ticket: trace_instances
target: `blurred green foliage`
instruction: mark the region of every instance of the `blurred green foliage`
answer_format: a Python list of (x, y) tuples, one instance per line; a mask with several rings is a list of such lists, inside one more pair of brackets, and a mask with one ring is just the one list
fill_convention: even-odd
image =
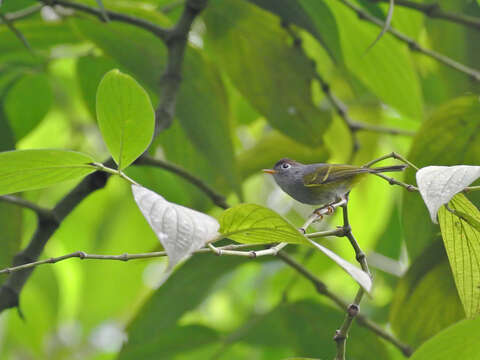
[[(361, 19), (339, 1), (210, 0), (205, 11), (196, 19), (188, 38), (174, 120), (154, 141), (148, 153), (184, 168), (227, 198), (231, 206), (246, 201), (273, 209), (298, 227), (313, 209), (288, 199), (260, 169), (272, 166), (279, 158), (288, 157), (304, 162), (348, 162), (359, 165), (396, 150), (418, 166), (467, 164), (480, 165), (480, 111), (478, 82), (417, 52), (387, 33), (373, 48), (367, 50), (381, 29)], [(73, 259), (37, 268), (21, 293), (20, 308), (25, 320), (13, 309), (0, 314), (0, 359), (241, 359), (276, 360), (295, 356), (329, 359), (335, 355), (334, 333), (345, 317), (329, 300), (317, 293), (311, 283), (275, 258), (248, 259), (200, 254), (183, 264), (162, 287), (156, 289), (167, 260), (157, 259), (117, 262)], [(8, 27), (0, 23), (0, 150), (58, 148), (82, 151), (98, 161), (110, 157), (97, 125), (96, 90), (104, 74), (116, 67), (144, 86), (154, 107), (159, 104), (167, 61), (167, 47), (157, 36), (127, 23), (102, 22), (86, 13), (46, 9), (14, 22), (34, 51), (30, 53)], [(439, 240), (440, 228), (431, 222), (421, 196), (373, 177), (359, 184), (350, 195), (350, 223), (360, 244), (369, 257), (374, 276), (373, 296), (363, 300), (361, 313), (392, 331), (393, 335), (419, 351), (415, 359), (447, 359), (451, 355), (476, 360), (476, 344), (467, 344), (478, 331), (478, 320), (463, 320), (465, 312), (443, 243)], [(125, 181), (112, 177), (105, 188), (89, 196), (67, 217), (49, 241), (41, 258), (53, 257), (80, 250), (88, 253), (119, 254), (161, 250), (157, 239), (138, 210)], [(432, 18), (411, 9), (396, 6), (392, 25), (421, 44), (474, 68), (480, 63), (479, 34), (477, 29)], [(221, 212), (200, 189), (164, 169), (133, 165), (125, 171), (132, 178), (171, 201), (220, 217)], [(38, 224), (32, 213), (2, 201), (0, 205), (0, 269), (11, 265), (14, 254), (28, 243)], [(292, 245), (287, 248), (290, 254), (348, 303), (352, 300), (358, 287), (343, 271), (309, 246)], [(184, 4), (175, 0), (102, 0), (104, 8), (146, 19), (160, 26), (170, 27), (180, 18)], [(347, 340), (347, 359), (403, 359), (400, 350), (355, 323)], [(53, 207), (79, 180), (72, 180), (49, 188), (24, 192), (21, 196), (43, 207)], [(414, 132), (415, 136), (395, 136), (379, 131), (350, 131), (341, 115), (345, 112), (355, 121), (375, 127), (384, 126)], [(444, 10), (480, 17), (480, 7), (475, 1), (442, 1)], [(321, 240), (322, 244), (354, 263), (356, 258), (347, 241), (335, 238)], [(2, 0), (0, 14), (10, 14), (38, 3), (34, 0)], [(386, 3), (356, 0), (364, 11), (384, 19), (387, 11)], [(317, 73), (329, 84), (326, 88), (349, 107), (339, 113), (322, 90)], [(321, 230), (342, 224), (337, 213), (316, 226)], [(475, 207), (480, 206), (480, 191), (466, 194)], [(415, 185), (414, 171), (406, 170), (404, 181)], [(76, 0), (97, 8), (96, 0)], [(356, 151), (353, 145), (354, 136), (361, 146)], [(0, 285), (8, 277), (0, 275)]]

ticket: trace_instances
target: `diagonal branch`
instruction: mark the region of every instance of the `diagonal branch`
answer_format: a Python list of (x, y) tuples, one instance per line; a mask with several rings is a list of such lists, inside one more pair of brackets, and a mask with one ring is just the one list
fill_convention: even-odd
[(109, 20), (127, 23), (149, 31), (163, 40), (166, 40), (170, 33), (170, 30), (157, 25), (154, 23), (144, 19), (129, 15), (105, 9), (105, 12), (98, 8), (79, 3), (62, 0), (39, 0), (43, 3), (50, 6), (57, 5), (87, 13), (97, 17), (102, 21), (104, 21), (104, 14), (108, 15)]
[[(443, 10), (438, 2), (428, 4), (424, 3), (416, 2), (408, 0), (395, 0), (395, 5), (404, 7), (421, 12), (425, 15), (431, 18), (436, 18), (445, 20), (462, 25), (470, 27), (480, 31), (480, 18), (478, 17), (455, 13)], [(368, 0), (371, 2), (387, 2), (390, 0)]]
[[(187, 42), (188, 33), (193, 20), (206, 5), (207, 0), (187, 0), (182, 16), (174, 27), (170, 29), (165, 29), (145, 20), (131, 16), (110, 11), (107, 11), (110, 20), (128, 23), (150, 31), (158, 36), (167, 43), (168, 52), (167, 67), (165, 80), (168, 84), (170, 75), (175, 79), (174, 86), (165, 86), (161, 95), (162, 101), (159, 109), (169, 109), (164, 117), (162, 110), (158, 119), (168, 122), (173, 118), (176, 96), (179, 88), (181, 65), (183, 61), (183, 55)], [(64, 218), (68, 216), (81, 201), (96, 190), (104, 187), (109, 175), (103, 172), (98, 171), (83, 179), (78, 185), (57, 204), (53, 210), (55, 217), (51, 218), (39, 217), (37, 228), (27, 247), (15, 256), (13, 260), (13, 267), (36, 261), (42, 252), (47, 242), (60, 225)], [(19, 295), (34, 268), (24, 270), (10, 274), (0, 288), (0, 312), (6, 309), (19, 306)], [(40, 0), (45, 4), (52, 5), (56, 4), (86, 12), (101, 18), (103, 14), (99, 9), (80, 4), (62, 0)], [(108, 162), (104, 164), (110, 166)]]
[[(413, 39), (405, 35), (392, 27), (391, 26), (388, 30), (391, 34), (399, 40), (406, 43), (412, 51), (414, 51), (430, 57), (443, 64), (455, 70), (463, 73), (467, 75), (475, 81), (480, 81), (480, 72), (461, 63), (454, 60), (449, 57), (429, 49), (423, 47)], [(384, 22), (381, 20), (371, 15), (353, 3), (348, 0), (338, 0), (352, 10), (357, 13), (358, 17), (362, 20), (368, 21), (380, 27), (384, 27)]]

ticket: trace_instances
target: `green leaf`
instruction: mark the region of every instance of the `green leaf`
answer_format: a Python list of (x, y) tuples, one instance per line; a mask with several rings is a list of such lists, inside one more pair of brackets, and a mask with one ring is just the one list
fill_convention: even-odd
[[(278, 306), (268, 313), (260, 316), (250, 316), (251, 320), (227, 338), (254, 345), (256, 349), (263, 350), (264, 357), (258, 356), (262, 359), (267, 357), (274, 349), (282, 351), (283, 357), (277, 356), (276, 359), (300, 354), (307, 357), (318, 357), (322, 359), (334, 359), (337, 350), (332, 342), (332, 335), (341, 323), (345, 314), (335, 308), (311, 301), (305, 300), (292, 303), (284, 303)], [(346, 359), (366, 360), (379, 359), (386, 360), (391, 359), (385, 346), (373, 333), (359, 326), (353, 326), (348, 337)], [(229, 359), (228, 349), (221, 359)]]
[[(420, 168), (431, 165), (444, 165), (448, 166), (461, 164), (470, 165), (477, 165), (480, 157), (480, 103), (477, 96), (465, 96), (451, 101), (438, 108), (428, 120), (424, 122), (414, 138), (410, 152), (407, 158)], [(420, 196), (414, 193), (404, 192), (402, 218), (408, 252), (411, 259), (415, 259), (429, 244), (439, 230), (438, 226), (433, 224), (430, 219), (429, 214)], [(405, 182), (415, 185), (415, 172), (411, 169), (407, 169), (405, 173)], [(480, 193), (472, 192), (469, 196), (475, 204), (480, 204)]]
[(148, 95), (144, 89), (130, 76), (122, 73), (118, 70), (110, 70), (101, 81), (97, 93), (97, 117), (99, 126), (108, 149), (120, 169), (126, 168), (146, 150), (152, 141), (155, 123), (154, 111)]
[(108, 58), (103, 56), (95, 56), (90, 55), (86, 56), (83, 56), (78, 59), (76, 65), (76, 70), (77, 80), (85, 103), (93, 119), (96, 118), (96, 92), (99, 84), (104, 74), (118, 66), (115, 62)]
[[(335, 54), (336, 59), (342, 59), (346, 68), (369, 88), (379, 99), (403, 113), (419, 120), (423, 119), (422, 94), (418, 78), (407, 46), (387, 34), (374, 47), (367, 51), (368, 48), (378, 35), (380, 28), (365, 21), (360, 20), (357, 15), (343, 4), (335, 0), (318, 1), (300, 0), (303, 6), (314, 21), (318, 31), (323, 34), (332, 34), (331, 22), (324, 22), (323, 18), (331, 16), (325, 9), (325, 3), (335, 17), (340, 39), (341, 54)], [(337, 41), (337, 37), (329, 38), (325, 37), (328, 47), (334, 51), (339, 47), (328, 45)]]
[(91, 156), (81, 153), (72, 151), (60, 150), (46, 150), (25, 150), (2, 152), (0, 154), (0, 195), (41, 188), (50, 186), (63, 181), (70, 180), (85, 176), (97, 169), (89, 164), (95, 161)]
[[(128, 327), (128, 341), (121, 350), (118, 360), (135, 359), (159, 359), (164, 350), (157, 345), (164, 344), (171, 338), (170, 333), (174, 330), (178, 335), (179, 330), (175, 330), (178, 321), (182, 315), (198, 306), (210, 293), (212, 287), (220, 277), (230, 272), (245, 261), (238, 257), (217, 257), (210, 254), (202, 254), (191, 259), (172, 275), (171, 279), (156, 291), (144, 304)], [(174, 338), (179, 347), (188, 347), (185, 337), (178, 336)]]
[[(466, 220), (462, 219), (448, 211), (443, 206), (439, 211), (438, 216), (443, 238), (459, 295), (468, 318), (475, 318), (480, 312), (480, 235), (480, 231), (471, 226)], [(459, 210), (465, 213), (469, 213), (475, 219), (480, 219), (480, 212), (463, 194), (458, 194), (451, 200), (450, 205), (454, 210)]]
[(441, 240), (437, 236), (437, 241), (427, 248), (421, 256), (417, 258), (408, 271), (400, 280), (394, 294), (390, 311), (390, 322), (395, 333), (400, 340), (415, 348), (445, 328), (465, 317), (465, 313), (455, 288), (455, 284), (453, 278)]
[(289, 45), (287, 32), (283, 29), (275, 16), (245, 1), (233, 0), (213, 1), (205, 12), (204, 17), (207, 27), (207, 45), (212, 48), (213, 57), (226, 72), (235, 86), (260, 114), (264, 115), (273, 127), (299, 142), (312, 146), (321, 144), (322, 140), (321, 134), (326, 130), (331, 120), (330, 113), (316, 107), (312, 101), (311, 84), (314, 77), (314, 68), (309, 60), (296, 48)]
[[(1, 244), (2, 250), (0, 253), (0, 268), (2, 269), (12, 265), (12, 261), (15, 254), (19, 251), (22, 237), (22, 209), (18, 206), (4, 202), (0, 202), (0, 227), (2, 230), (2, 237)], [(7, 277), (0, 277), (0, 286)]]
[(220, 228), (219, 232), (226, 237), (241, 243), (261, 243), (282, 242), (302, 244), (308, 243), (302, 234), (293, 226), (289, 222), (272, 210), (256, 204), (240, 204), (224, 211), (219, 220), (220, 224)]
[(478, 360), (480, 352), (480, 343), (478, 340), (478, 335), (480, 332), (480, 318), (464, 320), (446, 329), (427, 342), (414, 353), (410, 360), (449, 360), (453, 359), (470, 360)]
[(218, 70), (202, 56), (202, 53), (194, 49), (187, 49), (185, 59), (184, 71), (183, 75), (187, 81), (181, 88), (176, 109), (176, 114), (184, 131), (198, 150), (202, 152), (218, 169), (218, 173), (222, 174), (232, 189), (239, 191), (239, 187), (236, 172), (234, 152), (231, 135), (230, 118), (227, 95)]
[(39, 73), (24, 76), (13, 85), (6, 95), (4, 102), (4, 108), (8, 121), (17, 141), (24, 137), (40, 123), (48, 112), (52, 104), (53, 96), (47, 75)]

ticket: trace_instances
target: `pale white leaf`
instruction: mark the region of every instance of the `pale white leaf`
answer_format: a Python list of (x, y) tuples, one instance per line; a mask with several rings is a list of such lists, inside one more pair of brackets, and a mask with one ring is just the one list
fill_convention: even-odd
[(214, 239), (218, 236), (219, 223), (216, 219), (208, 215), (177, 204), (169, 202), (158, 194), (141, 186), (136, 185), (132, 185), (132, 192), (137, 205), (163, 246), (168, 256), (169, 262), (167, 273), (179, 262), (187, 258), (195, 251)]
[(456, 166), (432, 166), (421, 168), (416, 174), (416, 179), (419, 190), (424, 201), (430, 213), (431, 218), (434, 223), (438, 223), (437, 218), (437, 214), (440, 207), (450, 201), (454, 195), (460, 192), (467, 187), (473, 182), (480, 177), (480, 166), (475, 166), (460, 165)]
[(369, 294), (372, 288), (372, 281), (369, 275), (361, 269), (355, 266), (342, 258), (327, 248), (319, 244), (312, 240), (307, 238), (308, 241), (319, 250), (321, 251), (332, 260), (335, 262), (342, 268), (363, 288), (364, 288)]

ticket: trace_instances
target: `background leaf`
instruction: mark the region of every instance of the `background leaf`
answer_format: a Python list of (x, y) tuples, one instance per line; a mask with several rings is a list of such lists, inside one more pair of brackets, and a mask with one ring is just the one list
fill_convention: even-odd
[(118, 165), (119, 169), (123, 169), (127, 167), (146, 150), (152, 140), (155, 123), (155, 117), (153, 108), (148, 95), (138, 83), (131, 77), (116, 70), (112, 70), (105, 75), (100, 83), (97, 92), (97, 117), (99, 126), (106, 144), (113, 158)]
[[(464, 307), (467, 318), (475, 318), (480, 312), (480, 269), (480, 264), (479, 260), (480, 252), (480, 231), (471, 226), (468, 222), (451, 213), (443, 207), (439, 210), (439, 220), (443, 238), (459, 295)], [(480, 211), (462, 194), (458, 194), (452, 199), (451, 204), (452, 208), (468, 213), (478, 220), (480, 220)]]
[(63, 150), (19, 150), (0, 153), (0, 194), (6, 194), (47, 187), (63, 181), (70, 180), (85, 176), (96, 170), (96, 168), (90, 165), (95, 160), (88, 155), (76, 152)]

